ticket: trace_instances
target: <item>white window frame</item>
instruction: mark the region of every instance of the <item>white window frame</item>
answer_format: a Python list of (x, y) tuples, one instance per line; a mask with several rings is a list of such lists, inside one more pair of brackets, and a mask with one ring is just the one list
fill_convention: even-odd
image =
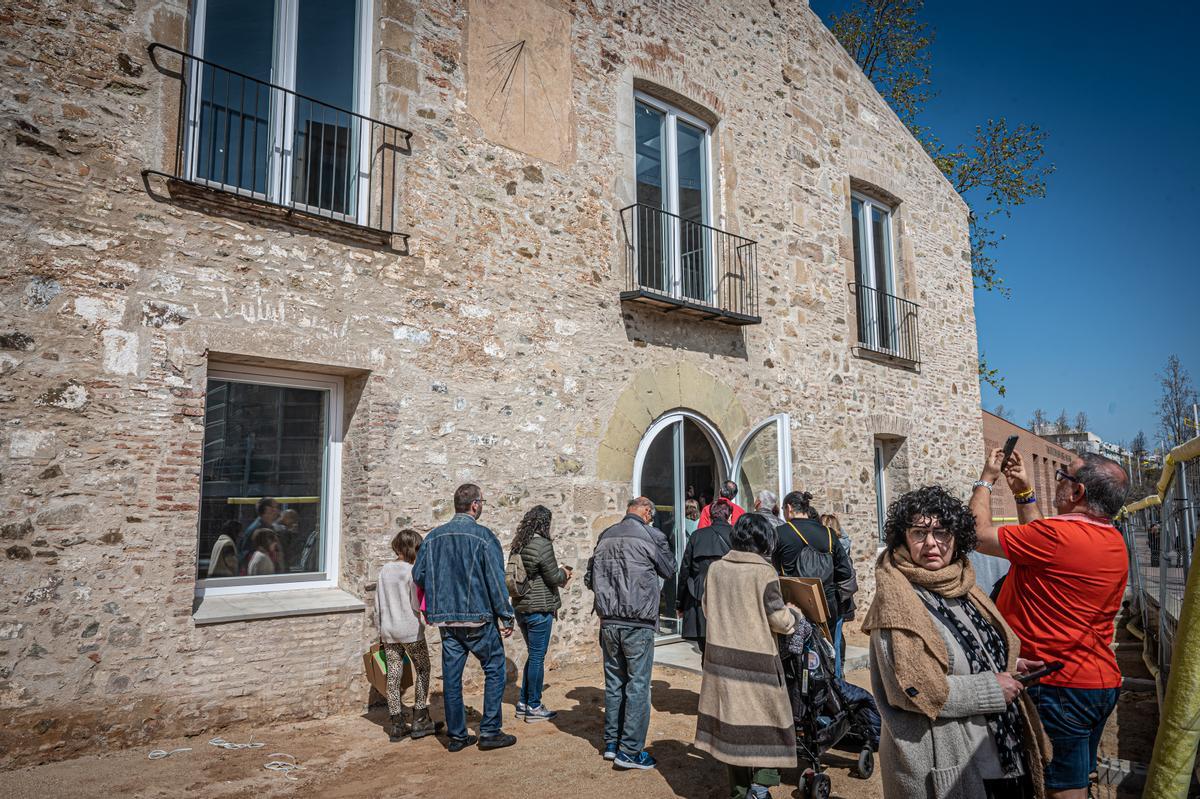
[(886, 520), (887, 498), (887, 482), (886, 478), (887, 466), (882, 440), (875, 437), (873, 450), (877, 520), (877, 536), (880, 548), (886, 547), (884, 524)]
[[(358, 182), (354, 214), (344, 214), (293, 201), (292, 175), (295, 153), (288, 149), (294, 142), (295, 107), (286, 101), (287, 96), (277, 91), (271, 91), (267, 178), (266, 192), (258, 192), (229, 184), (203, 179), (198, 173), (202, 65), (192, 60), (190, 64), (187, 132), (184, 143), (184, 178), (190, 181), (329, 218), (365, 225), (369, 214), (370, 194), (370, 126), (360, 119), (359, 132), (350, 161), (357, 164)], [(291, 91), (295, 91), (296, 48), (299, 0), (276, 0), (271, 83)], [(356, 0), (355, 84), (355, 107), (349, 110), (366, 117), (371, 106), (374, 0)], [(205, 25), (207, 16), (207, 0), (193, 0), (189, 52), (197, 58), (204, 58)]]
[[(326, 424), (326, 441), (322, 482), (322, 571), (302, 574), (261, 576), (252, 580), (247, 577), (197, 578), (195, 592), (196, 597), (245, 594), (319, 588), (337, 588), (340, 571), (341, 472), (343, 431), (344, 383), (343, 377), (290, 370), (221, 363), (210, 364), (206, 380), (218, 380), (327, 391)], [(195, 538), (198, 558), (199, 528), (199, 514)], [(203, 477), (199, 496), (203, 497)]]
[[(664, 114), (664, 139), (662, 149), (662, 157), (665, 165), (664, 186), (665, 211), (678, 220), (679, 210), (679, 193), (677, 147), (677, 122), (681, 120), (703, 131), (702, 178), (705, 189), (705, 201), (702, 206), (703, 215), (702, 224), (711, 228), (714, 217), (714, 184), (712, 172), (712, 128), (707, 122), (659, 99), (635, 89), (634, 101), (648, 106)], [(668, 289), (671, 296), (692, 299), (683, 295), (680, 249), (680, 224), (677, 220), (671, 227), (669, 251), (672, 255), (669, 266)], [(715, 304), (718, 290), (712, 255), (713, 251), (711, 236), (706, 236), (705, 248), (709, 293), (706, 304)], [(636, 193), (637, 174), (635, 166), (634, 184)]]
[[(755, 436), (773, 423), (777, 424), (776, 445), (777, 449), (778, 481), (776, 493), (781, 505), (792, 484), (792, 471), (790, 422), (788, 413), (781, 413), (767, 418), (755, 425), (743, 438), (737, 449), (732, 463), (731, 478), (735, 483), (739, 481), (742, 460)], [(751, 508), (755, 499), (754, 497), (742, 497), (747, 508)]]
[[(864, 210), (860, 231), (862, 239), (860, 243), (864, 261), (861, 273), (856, 271), (856, 281), (869, 288), (887, 295), (893, 324), (891, 333), (892, 345), (888, 348), (881, 344), (882, 321), (873, 310), (865, 326), (868, 341), (859, 341), (863, 345), (878, 352), (898, 352), (900, 332), (898, 322), (899, 307), (896, 301), (895, 268), (897, 250), (894, 231), (894, 208), (859, 192), (852, 192), (851, 215), (854, 215), (854, 201), (860, 202)], [(887, 285), (883, 287), (876, 286), (876, 266), (872, 228), (873, 212), (876, 208), (884, 213), (888, 248), (888, 261), (885, 272)], [(856, 308), (856, 315), (863, 313), (863, 303), (859, 301)]]

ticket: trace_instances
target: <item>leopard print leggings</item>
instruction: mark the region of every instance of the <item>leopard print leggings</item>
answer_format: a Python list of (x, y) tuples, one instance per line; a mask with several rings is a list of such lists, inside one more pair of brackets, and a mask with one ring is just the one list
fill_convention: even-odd
[(403, 692), (400, 686), (403, 670), (401, 666), (403, 655), (407, 655), (414, 673), (415, 710), (423, 710), (427, 708), (431, 673), (431, 665), (428, 647), (426, 641), (422, 638), (410, 643), (383, 643), (388, 668), (387, 679), (389, 715), (397, 715), (401, 713)]

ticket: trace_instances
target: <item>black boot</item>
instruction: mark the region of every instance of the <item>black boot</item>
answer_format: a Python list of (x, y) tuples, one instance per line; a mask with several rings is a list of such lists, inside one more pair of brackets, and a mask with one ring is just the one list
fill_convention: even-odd
[(400, 713), (390, 716), (390, 726), (388, 732), (390, 742), (397, 742), (408, 736), (411, 731), (411, 726), (405, 719), (406, 713), (403, 707)]
[(430, 717), (428, 708), (414, 709), (412, 725), (411, 726), (411, 736), (414, 740), (422, 738), (432, 734), (439, 734), (444, 730), (445, 726), (444, 722), (434, 722)]

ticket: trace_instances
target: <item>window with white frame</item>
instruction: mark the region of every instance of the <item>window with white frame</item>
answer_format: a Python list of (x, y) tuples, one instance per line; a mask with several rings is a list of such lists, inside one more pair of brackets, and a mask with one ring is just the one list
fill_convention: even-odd
[(880, 439), (876, 439), (874, 443), (874, 477), (876, 500), (878, 538), (881, 544), (886, 543), (884, 527), (888, 502), (886, 472), (887, 462), (885, 458), (884, 445)]
[(197, 588), (215, 594), (336, 584), (339, 536), (340, 430), (343, 383), (340, 377), (272, 369), (214, 365), (210, 368), (207, 381), (198, 546)]
[(859, 343), (871, 349), (886, 352), (895, 350), (899, 347), (898, 315), (893, 259), (892, 209), (876, 200), (856, 193), (851, 198), (858, 329)]
[(369, 103), (370, 0), (194, 0), (191, 53), (202, 61), (189, 62), (189, 121), (186, 148), (190, 179), (271, 202), (353, 222), (365, 211), (367, 182), (359, 179), (369, 146), (368, 131), (358, 115)]
[(639, 283), (643, 287), (707, 304), (713, 303), (715, 287), (712, 275), (712, 259), (710, 157), (711, 129), (703, 120), (641, 92), (635, 92), (636, 182), (637, 213), (635, 219)]

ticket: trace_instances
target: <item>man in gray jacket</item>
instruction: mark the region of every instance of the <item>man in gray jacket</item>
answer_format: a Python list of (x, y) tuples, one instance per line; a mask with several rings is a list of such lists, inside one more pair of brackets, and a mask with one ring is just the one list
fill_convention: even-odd
[(614, 766), (629, 769), (651, 769), (656, 762), (644, 749), (650, 710), (650, 687), (655, 635), (659, 613), (661, 580), (673, 579), (677, 565), (665, 535), (649, 525), (656, 510), (651, 500), (643, 496), (630, 500), (625, 518), (601, 533), (585, 574), (585, 583), (594, 593), (594, 610), (600, 618), (600, 635), (605, 677), (605, 759), (614, 761)]

